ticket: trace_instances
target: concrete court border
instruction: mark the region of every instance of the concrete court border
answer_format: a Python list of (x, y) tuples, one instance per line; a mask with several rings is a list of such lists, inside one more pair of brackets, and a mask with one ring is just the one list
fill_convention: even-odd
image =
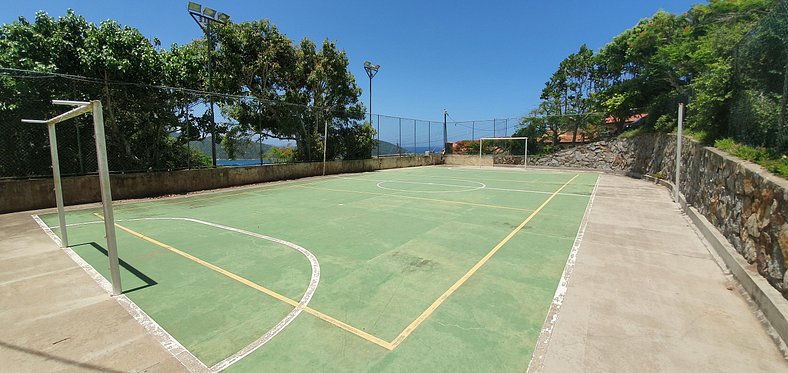
[[(753, 270), (751, 265), (742, 257), (721, 233), (694, 207), (688, 204), (683, 193), (679, 192), (679, 204), (682, 211), (688, 216), (694, 227), (712, 247), (714, 251), (715, 260), (719, 259), (730, 274), (734, 278), (756, 310), (762, 313), (762, 322), (779, 349), (788, 358), (788, 316), (788, 301), (762, 276)], [(665, 187), (673, 198), (674, 184), (664, 179), (657, 179), (644, 174), (643, 179), (654, 182)]]
[[(713, 249), (711, 253), (720, 264), (724, 265), (723, 271), (727, 270), (737, 282), (749, 302), (753, 305), (754, 311), (762, 313), (762, 324), (781, 352), (788, 358), (788, 301), (758, 273), (753, 271), (750, 264), (738, 253), (728, 241), (696, 208), (689, 205), (683, 193), (679, 192), (679, 204), (682, 211), (686, 214), (693, 226), (703, 237)], [(655, 178), (649, 175), (583, 168), (565, 167), (532, 166), (529, 170), (560, 170), (576, 172), (594, 172), (655, 182), (670, 191), (673, 199), (674, 184), (668, 180)]]

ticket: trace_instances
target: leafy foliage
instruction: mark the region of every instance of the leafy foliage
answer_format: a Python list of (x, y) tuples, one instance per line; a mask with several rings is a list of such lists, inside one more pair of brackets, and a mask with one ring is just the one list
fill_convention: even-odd
[[(712, 0), (707, 3), (694, 6), (688, 12), (678, 15), (660, 11), (617, 36), (596, 54), (584, 45), (562, 61), (542, 91), (542, 103), (531, 114), (544, 117), (555, 116), (553, 120), (542, 119), (530, 120), (522, 126), (542, 126), (548, 135), (556, 137), (559, 131), (577, 131), (591, 125), (601, 125), (601, 118), (609, 118), (608, 123), (619, 124), (612, 134), (620, 132), (625, 119), (635, 114), (648, 113), (642, 123), (651, 130), (671, 131), (677, 126), (677, 103), (687, 102), (686, 126), (691, 130), (706, 133), (711, 139), (729, 134), (754, 145), (768, 145), (774, 148), (784, 147), (784, 140), (769, 140), (785, 132), (777, 123), (784, 127), (785, 97), (788, 93), (788, 77), (786, 72), (788, 28), (785, 18), (788, 13), (788, 0)], [(745, 49), (755, 51), (745, 64), (737, 63)], [(731, 113), (746, 119), (749, 125), (731, 120)], [(741, 79), (752, 81), (736, 87), (737, 68)], [(603, 114), (592, 118), (585, 113)], [(747, 86), (759, 87), (749, 91)]]
[(762, 147), (753, 147), (740, 144), (731, 138), (723, 138), (715, 141), (714, 146), (730, 154), (743, 159), (754, 162), (759, 164), (771, 172), (788, 179), (788, 157), (775, 154), (767, 149)]
[[(307, 38), (296, 45), (267, 20), (229, 24), (219, 28), (211, 38), (220, 44), (213, 49), (205, 38), (163, 49), (157, 39), (148, 40), (136, 29), (111, 20), (94, 25), (70, 10), (64, 16), (56, 19), (41, 11), (32, 22), (22, 17), (0, 29), (0, 112), (3, 132), (13, 134), (0, 139), (0, 146), (13, 154), (0, 157), (0, 176), (40, 175), (49, 172), (47, 132), (28, 126), (19, 131), (21, 118), (49, 118), (64, 111), (51, 105), (51, 99), (89, 100), (100, 99), (103, 105), (111, 170), (163, 169), (206, 166), (205, 158), (189, 151), (188, 143), (206, 139), (222, 145), (223, 151), (232, 158), (260, 137), (295, 140), (294, 159), (305, 161), (322, 159), (324, 127), (328, 127), (329, 158), (369, 158), (374, 136), (373, 128), (363, 124), (364, 106), (357, 100), (361, 92), (348, 68), (348, 57), (333, 42), (325, 41), (319, 47)], [(216, 100), (228, 122), (219, 123), (214, 132), (206, 107), (210, 97)], [(82, 162), (82, 154), (72, 154), (69, 148), (60, 153), (67, 169), (77, 169), (76, 161)], [(90, 131), (81, 131), (77, 143), (92, 144)], [(209, 53), (215, 78), (209, 88), (207, 68)], [(85, 127), (90, 124), (88, 118), (77, 118), (74, 125)]]
[(686, 13), (679, 15), (659, 12), (619, 35), (595, 56), (599, 90), (596, 94), (593, 108), (615, 118), (622, 118), (637, 112), (649, 113), (644, 124), (656, 130), (669, 131), (676, 127), (676, 107), (679, 102), (687, 102), (686, 123), (689, 129), (706, 132), (712, 136), (721, 136), (728, 132), (729, 117), (732, 107), (734, 54), (738, 44), (766, 14), (774, 9), (778, 1), (764, 0), (713, 0), (706, 4), (696, 5)]
[[(34, 128), (15, 126), (23, 118), (48, 118), (63, 112), (63, 108), (51, 106), (51, 99), (89, 100), (100, 99), (103, 104), (110, 166), (112, 170), (165, 169), (186, 167), (187, 163), (202, 164), (202, 158), (188, 152), (184, 140), (174, 140), (171, 134), (179, 129), (176, 108), (183, 106), (182, 97), (173, 97), (164, 92), (130, 84), (120, 89), (112, 83), (118, 81), (131, 81), (151, 85), (161, 85), (169, 80), (170, 54), (157, 50), (158, 41), (145, 38), (138, 30), (109, 20), (97, 25), (89, 23), (69, 10), (65, 16), (55, 19), (42, 12), (38, 13), (33, 23), (22, 17), (12, 23), (0, 26), (0, 67), (84, 77), (79, 79), (51, 78), (46, 80), (33, 76), (4, 76), (0, 81), (0, 92), (4, 92), (0, 105), (3, 119), (2, 125), (4, 133), (14, 132), (17, 136), (4, 139), (1, 145), (15, 154), (11, 157), (4, 157), (0, 165), (0, 175), (5, 176), (48, 173), (49, 162), (33, 165), (26, 161), (30, 159), (47, 159), (48, 139)], [(62, 157), (65, 161), (64, 170), (76, 169), (67, 162), (81, 158), (64, 149)], [(78, 139), (87, 146), (92, 144), (92, 131), (84, 130)], [(91, 128), (88, 117), (75, 119), (70, 125)]]
[(258, 99), (224, 103), (223, 110), (229, 117), (237, 121), (239, 130), (229, 134), (235, 137), (258, 133), (273, 138), (295, 140), (297, 144), (295, 158), (302, 161), (312, 161), (321, 159), (324, 145), (322, 138), (324, 126), (330, 127), (328, 143), (340, 145), (333, 148), (331, 157), (370, 157), (369, 153), (345, 147), (354, 145), (348, 141), (354, 139), (367, 144), (371, 143), (374, 131), (356, 122), (364, 118), (364, 107), (357, 101), (361, 92), (348, 68), (348, 59), (344, 51), (339, 50), (333, 42), (325, 40), (319, 49), (310, 39), (304, 39), (296, 46), (267, 21), (255, 21), (229, 25), (221, 29), (218, 35), (221, 46), (217, 52), (218, 56), (221, 87), (226, 91), (239, 95), (243, 94)]

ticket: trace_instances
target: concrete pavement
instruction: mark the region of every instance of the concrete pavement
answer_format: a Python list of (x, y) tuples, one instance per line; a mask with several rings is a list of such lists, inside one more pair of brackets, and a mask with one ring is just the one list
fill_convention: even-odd
[(130, 372), (168, 372), (185, 371), (184, 367), (171, 355), (123, 308), (59, 248), (52, 241), (31, 218), (31, 212), (0, 215), (0, 305), (0, 371), (13, 372), (70, 372), (75, 371)]
[(608, 372), (619, 371), (658, 372), (769, 372), (788, 371), (788, 364), (748, 304), (713, 258), (705, 244), (673, 203), (666, 188), (645, 181), (610, 175), (601, 175), (597, 192), (567, 291), (551, 336), (543, 351), (543, 361), (533, 360), (532, 371), (557, 372)]

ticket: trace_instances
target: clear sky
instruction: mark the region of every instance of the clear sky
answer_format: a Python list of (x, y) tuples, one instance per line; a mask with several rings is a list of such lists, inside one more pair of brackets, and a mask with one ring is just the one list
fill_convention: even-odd
[[(300, 0), (231, 1), (203, 0), (198, 2), (231, 15), (234, 21), (268, 18), (285, 34), (296, 41), (308, 37), (319, 42), (328, 37), (348, 53), (351, 69), (364, 92), (361, 99), (367, 105), (369, 83), (362, 66), (367, 59), (382, 66), (373, 81), (373, 109), (375, 113), (431, 120), (441, 120), (444, 107), (458, 121), (495, 118), (516, 117), (527, 113), (538, 104), (541, 89), (561, 60), (584, 44), (597, 51), (619, 33), (661, 9), (674, 13), (686, 12), (690, 6), (704, 0), (600, 0), (440, 1), (420, 0), (376, 1)], [(201, 36), (201, 31), (186, 12), (187, 1), (45, 0), (0, 0), (3, 9), (0, 22), (9, 23), (21, 15), (32, 20), (36, 11), (43, 10), (55, 17), (62, 16), (69, 7), (93, 23), (111, 18), (138, 29), (147, 37), (159, 37), (164, 47), (174, 43), (186, 43)]]

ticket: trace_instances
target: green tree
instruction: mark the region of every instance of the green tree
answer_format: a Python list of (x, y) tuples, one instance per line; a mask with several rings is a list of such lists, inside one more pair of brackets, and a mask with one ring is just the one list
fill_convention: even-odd
[(539, 109), (547, 116), (564, 117), (566, 119), (558, 119), (549, 123), (557, 128), (553, 132), (554, 140), (557, 141), (559, 128), (566, 127), (558, 124), (569, 123), (573, 132), (572, 145), (575, 145), (578, 131), (588, 125), (589, 121), (588, 115), (593, 103), (591, 97), (594, 92), (595, 62), (593, 51), (582, 45), (577, 53), (571, 54), (561, 62), (557, 70), (546, 84), (541, 95), (543, 102)]
[(338, 49), (334, 43), (325, 40), (319, 50), (311, 40), (305, 38), (296, 46), (267, 21), (256, 21), (229, 25), (218, 33), (221, 46), (218, 51), (222, 87), (237, 95), (245, 95), (251, 98), (224, 103), (223, 110), (225, 114), (236, 121), (240, 131), (234, 132), (232, 136), (249, 136), (256, 134), (278, 139), (296, 141), (296, 159), (304, 161), (321, 160), (324, 146), (323, 131), (325, 125), (330, 126), (328, 143), (337, 145), (326, 150), (330, 158), (347, 156), (348, 152), (342, 148), (352, 146), (344, 141), (369, 132), (357, 123), (363, 118), (364, 109), (357, 99), (361, 92), (348, 68), (348, 60), (345, 52)]
[[(200, 163), (199, 158), (189, 154), (183, 142), (173, 141), (171, 133), (177, 130), (176, 106), (169, 92), (150, 86), (164, 84), (166, 75), (163, 53), (158, 50), (158, 41), (145, 38), (138, 30), (109, 20), (95, 26), (70, 10), (64, 16), (56, 19), (40, 11), (32, 23), (22, 17), (12, 23), (0, 26), (0, 67), (45, 73), (64, 74), (82, 77), (77, 79), (59, 76), (32, 75), (22, 72), (0, 78), (0, 91), (10, 93), (0, 98), (0, 108), (3, 112), (3, 129), (16, 134), (2, 145), (6, 149), (14, 149), (17, 160), (3, 161), (1, 173), (5, 176), (49, 173), (47, 134), (32, 127), (17, 127), (19, 119), (51, 117), (63, 111), (62, 107), (54, 108), (49, 101), (53, 99), (88, 100), (100, 99), (104, 106), (109, 161), (112, 170), (162, 169), (184, 167), (191, 158)], [(73, 164), (83, 156), (65, 143), (60, 159), (65, 172), (81, 172)], [(92, 142), (92, 131), (81, 131), (78, 136), (87, 149)], [(90, 128), (89, 118), (74, 119), (71, 125)], [(118, 82), (133, 82), (136, 84), (118, 84)], [(72, 127), (60, 127), (65, 131)]]
[(713, 137), (725, 132), (731, 107), (732, 87), (732, 55), (737, 44), (759, 19), (775, 6), (776, 0), (713, 0), (706, 4), (696, 5), (684, 14), (675, 15), (660, 11), (617, 36), (596, 55), (598, 92), (593, 97), (594, 109), (621, 121), (630, 115), (638, 113), (649, 113), (645, 124), (658, 130), (671, 130), (676, 124), (676, 107), (679, 101), (688, 103), (687, 125), (694, 130), (706, 132)]

